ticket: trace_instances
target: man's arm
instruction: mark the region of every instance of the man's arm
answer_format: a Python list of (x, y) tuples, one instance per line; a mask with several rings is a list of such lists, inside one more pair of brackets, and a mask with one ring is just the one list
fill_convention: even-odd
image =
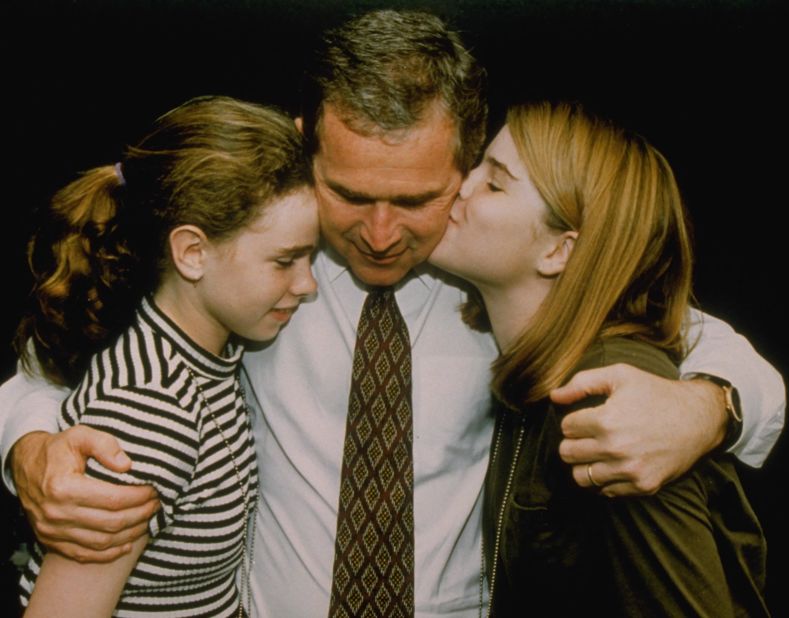
[[(702, 456), (721, 444), (729, 421), (723, 389), (705, 380), (669, 381), (622, 364), (578, 373), (568, 384), (552, 393), (551, 398), (558, 403), (567, 404), (593, 394), (609, 396), (602, 406), (580, 410), (565, 417), (561, 426), (565, 437), (560, 446), (560, 454), (565, 461), (573, 465), (573, 475), (579, 486), (590, 487), (591, 482), (588, 466), (592, 465), (593, 477), (606, 495), (650, 494), (685, 472)], [(725, 323), (694, 311), (690, 318), (689, 341), (699, 340), (681, 368), (682, 373), (707, 373), (731, 382), (739, 391), (743, 418), (743, 431), (732, 452), (750, 465), (761, 465), (774, 444), (783, 425), (785, 394), (782, 378), (746, 341)]]
[(51, 385), (39, 376), (30, 376), (21, 371), (0, 388), (0, 426), (4, 479), (11, 489), (15, 487), (37, 537), (46, 546), (79, 561), (109, 561), (130, 550), (130, 542), (146, 532), (148, 520), (158, 507), (155, 490), (144, 486), (122, 486), (84, 477), (86, 459), (93, 457), (109, 468), (121, 472), (129, 468), (130, 463), (113, 437), (86, 427), (75, 427), (59, 434), (49, 433), (57, 430), (57, 418), (61, 401), (68, 392)]
[(729, 450), (745, 463), (754, 467), (761, 467), (777, 440), (784, 425), (785, 399), (786, 393), (781, 375), (764, 359), (760, 357), (745, 337), (736, 333), (725, 321), (692, 309), (688, 322), (688, 340), (692, 343), (698, 341), (680, 367), (683, 377), (695, 373), (703, 373), (725, 379), (737, 388), (741, 402), (743, 421), (742, 434)]
[(27, 373), (19, 362), (16, 374), (0, 386), (0, 455), (2, 459), (2, 480), (11, 493), (16, 494), (10, 467), (10, 454), (17, 441), (25, 435), (34, 432), (58, 433), (57, 416), (60, 405), (68, 394), (68, 389), (56, 386), (48, 382), (40, 375)]

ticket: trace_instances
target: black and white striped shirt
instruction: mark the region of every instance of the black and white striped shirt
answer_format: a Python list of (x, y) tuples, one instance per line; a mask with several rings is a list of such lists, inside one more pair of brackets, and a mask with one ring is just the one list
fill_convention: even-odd
[[(110, 347), (94, 357), (86, 377), (63, 404), (60, 421), (62, 429), (81, 422), (113, 434), (134, 463), (129, 473), (116, 474), (90, 459), (87, 473), (94, 477), (122, 484), (151, 484), (158, 492), (162, 507), (149, 523), (150, 540), (126, 584), (114, 614), (120, 617), (137, 617), (154, 613), (187, 617), (236, 615), (240, 599), (235, 577), (242, 557), (244, 522), (244, 501), (234, 460), (247, 491), (251, 493), (250, 510), (257, 500), (257, 467), (247, 413), (236, 375), (243, 348), (230, 346), (226, 357), (220, 358), (200, 348), (148, 300), (143, 300), (134, 324)], [(21, 581), (25, 605), (41, 563), (41, 555), (36, 553)]]

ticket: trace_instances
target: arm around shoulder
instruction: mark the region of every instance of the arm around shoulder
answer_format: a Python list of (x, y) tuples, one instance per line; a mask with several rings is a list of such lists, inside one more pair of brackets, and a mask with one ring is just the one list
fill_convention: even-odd
[(20, 369), (16, 375), (0, 387), (0, 425), (3, 453), (3, 474), (5, 482), (18, 496), (40, 543), (71, 557), (102, 562), (113, 559), (128, 550), (130, 542), (145, 532), (147, 521), (157, 507), (156, 494), (150, 487), (122, 487), (87, 478), (84, 473), (88, 457), (94, 457), (117, 470), (126, 470), (130, 463), (114, 438), (81, 425), (59, 434), (57, 420), (62, 402), (68, 394), (68, 390), (54, 385), (35, 372), (28, 373)]

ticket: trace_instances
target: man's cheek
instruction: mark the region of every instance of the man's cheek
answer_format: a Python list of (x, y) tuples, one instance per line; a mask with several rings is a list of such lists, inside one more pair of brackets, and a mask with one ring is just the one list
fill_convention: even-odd
[(321, 231), (324, 235), (328, 234), (335, 233), (342, 228), (342, 211), (337, 208), (333, 205), (319, 200), (319, 207), (318, 209)]

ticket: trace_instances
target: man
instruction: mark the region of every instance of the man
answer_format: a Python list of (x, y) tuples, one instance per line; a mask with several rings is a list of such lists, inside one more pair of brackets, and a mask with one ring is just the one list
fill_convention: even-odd
[[(332, 591), (339, 496), (357, 323), (368, 293), (375, 287), (392, 285), (411, 343), (413, 430), (414, 607), (416, 616), (477, 616), (483, 593), (480, 538), (480, 501), (492, 430), (487, 383), (488, 367), (497, 352), (490, 336), (465, 328), (456, 309), (466, 296), (461, 284), (423, 264), (445, 230), (450, 205), (484, 142), (485, 107), (481, 100), (482, 72), (457, 38), (440, 20), (427, 14), (378, 11), (352, 21), (328, 34), (310, 74), (301, 124), (312, 152), (324, 243), (313, 265), (320, 292), (315, 302), (304, 305), (276, 343), (246, 356), (247, 394), (254, 418), (261, 486), (254, 540), (253, 614), (266, 617), (327, 615)], [(732, 392), (706, 380), (670, 383), (623, 366), (580, 376), (556, 396), (576, 399), (592, 392), (614, 393), (603, 407), (567, 416), (562, 451), (580, 485), (600, 484), (611, 494), (654, 491), (723, 441), (730, 423), (724, 395)], [(82, 478), (84, 458), (91, 455), (116, 468), (128, 465), (113, 440), (82, 427), (55, 436), (40, 432), (53, 426), (35, 417), (53, 416), (59, 394), (31, 387), (31, 378), (21, 375), (5, 387), (0, 409), (15, 416), (3, 435), (3, 454), (13, 447), (12, 468), (21, 499), (44, 543), (79, 559), (112, 560), (143, 528), (155, 504), (146, 488), (118, 488)], [(748, 463), (762, 462), (782, 425), (783, 393), (780, 379), (743, 341), (717, 322), (708, 320), (703, 340), (682, 370), (723, 376), (739, 388), (746, 417), (738, 452)]]

